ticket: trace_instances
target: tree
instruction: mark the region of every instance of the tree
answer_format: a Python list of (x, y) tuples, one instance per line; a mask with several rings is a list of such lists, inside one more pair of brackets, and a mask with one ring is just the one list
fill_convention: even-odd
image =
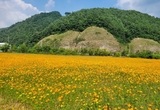
[(10, 45), (8, 44), (3, 45), (1, 48), (0, 46), (0, 50), (2, 50), (4, 52), (8, 52), (8, 51), (10, 47)]
[(49, 53), (51, 49), (50, 46), (44, 46), (43, 45), (42, 50), (44, 53)]
[(19, 51), (22, 53), (26, 53), (28, 50), (27, 46), (23, 43), (23, 44), (20, 45)]
[(42, 51), (42, 47), (41, 47), (37, 45), (33, 47), (33, 52), (36, 53), (41, 53)]
[(17, 46), (16, 45), (12, 45), (10, 51), (12, 52), (16, 52), (17, 50)]
[(71, 14), (71, 12), (65, 12), (66, 17), (67, 16)]

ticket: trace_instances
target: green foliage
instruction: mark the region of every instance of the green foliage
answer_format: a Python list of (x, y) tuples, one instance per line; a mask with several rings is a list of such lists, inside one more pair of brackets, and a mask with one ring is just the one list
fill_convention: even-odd
[(88, 52), (87, 48), (81, 48), (80, 51), (81, 54), (84, 55), (88, 54)]
[(59, 48), (60, 46), (60, 40), (56, 39), (54, 39), (53, 44), (54, 48)]
[(71, 14), (71, 12), (65, 12), (66, 17), (67, 16)]
[(28, 48), (27, 47), (24, 43), (20, 45), (19, 48), (19, 52), (23, 53), (27, 53), (28, 52)]
[(58, 48), (51, 48), (50, 53), (53, 54), (57, 54), (58, 50)]
[(158, 53), (153, 53), (152, 56), (153, 59), (160, 59), (160, 54)]
[(78, 50), (76, 48), (75, 50), (69, 49), (65, 49), (65, 51), (61, 54), (66, 55), (77, 55), (78, 54)]
[(128, 50), (124, 50), (121, 54), (123, 56), (127, 56), (128, 54)]
[(34, 47), (29, 49), (29, 53), (52, 53), (51, 47), (49, 46), (42, 46), (42, 47), (37, 45), (35, 46)]
[[(43, 32), (39, 34), (39, 36), (43, 36), (44, 34), (42, 33), (46, 33), (45, 36), (48, 35), (50, 35), (50, 33), (62, 33), (69, 30), (82, 31), (88, 27), (93, 26), (102, 27), (106, 29), (117, 38), (119, 42), (123, 43), (127, 43), (131, 41), (132, 39), (136, 37), (140, 37), (152, 39), (156, 41), (160, 42), (160, 20), (159, 18), (155, 18), (146, 14), (141, 13), (136, 11), (131, 10), (125, 11), (127, 10), (121, 10), (113, 8), (108, 9), (104, 8), (94, 8), (92, 9), (83, 9), (77, 12), (74, 12), (68, 16), (63, 17), (59, 19), (53, 23), (48, 26)], [(95, 34), (99, 34), (101, 33), (95, 32)]]
[(97, 35), (101, 34), (101, 32), (95, 32), (96, 36)]
[[(113, 8), (105, 9), (107, 8), (94, 8), (92, 9), (83, 9), (79, 11), (71, 13), (66, 12), (67, 16), (62, 17), (59, 12), (55, 11), (56, 12), (38, 14), (29, 18), (24, 21), (17, 23), (8, 28), (1, 29), (0, 32), (0, 42), (6, 42), (9, 35), (10, 39), (10, 43), (17, 46), (24, 43), (28, 46), (34, 46), (38, 41), (47, 36), (52, 34), (61, 33), (65, 32), (69, 30), (82, 31), (88, 27), (92, 26), (103, 27), (117, 38), (119, 42), (126, 44), (136, 37), (148, 38), (160, 42), (160, 19), (132, 10), (121, 10)], [(82, 40), (82, 39), (77, 38), (79, 39), (75, 39), (76, 44)], [(102, 33), (96, 32), (94, 33), (96, 34), (100, 34)], [(124, 54), (126, 54), (125, 51)], [(58, 47), (53, 47), (56, 48)]]
[(8, 51), (10, 47), (10, 45), (8, 44), (6, 44), (2, 46), (1, 45), (0, 50), (3, 52), (8, 52)]
[[(160, 53), (158, 52), (153, 53), (153, 52), (146, 50), (139, 52), (141, 51), (137, 51), (134, 55), (133, 53), (129, 54), (127, 50), (126, 54), (123, 50), (123, 52), (110, 52), (105, 49), (99, 49), (91, 48), (87, 49), (87, 48), (76, 49), (72, 49), (66, 48), (68, 49), (62, 48), (56, 48), (52, 47), (52, 48), (49, 46), (42, 46), (42, 47), (37, 45), (31, 48), (27, 48), (25, 44), (21, 44), (20, 46), (16, 47), (17, 46), (12, 46), (11, 51), (12, 52), (31, 53), (41, 53), (50, 54), (67, 55), (81, 55), (98, 56), (113, 56), (118, 57), (123, 56), (127, 56), (135, 58), (137, 57), (142, 58), (156, 59), (160, 59)], [(6, 51), (2, 50), (4, 51), (2, 52), (8, 52)]]
[[(61, 14), (59, 12), (55, 11), (54, 12), (46, 13), (41, 13), (33, 16), (21, 22), (19, 22), (7, 28), (0, 30), (0, 42), (4, 42), (8, 41), (8, 37), (9, 35), (10, 43), (10, 44), (15, 45), (17, 46), (22, 44), (24, 43), (28, 46), (32, 46), (36, 43), (41, 39), (42, 39), (42, 37), (37, 35), (37, 34), (41, 32), (50, 24), (61, 17)], [(45, 36), (45, 34), (42, 35)]]
[(75, 42), (77, 44), (82, 41), (85, 41), (85, 39), (81, 37), (77, 37), (72, 41)]
[(52, 39), (48, 38), (44, 41), (47, 42), (52, 41), (50, 40)]
[(152, 58), (152, 52), (147, 50), (143, 50), (142, 52), (137, 51), (136, 54), (138, 57), (145, 58)]
[(42, 52), (45, 53), (51, 52), (49, 51), (51, 50), (50, 46), (43, 46), (42, 48)]
[(95, 50), (96, 49), (92, 48), (88, 50), (88, 54), (91, 56), (93, 56), (95, 54)]
[(41, 53), (42, 51), (42, 47), (41, 47), (37, 45), (32, 48), (33, 53)]
[(13, 45), (12, 45), (10, 49), (10, 52), (17, 52), (17, 46)]
[(155, 53), (148, 50), (142, 50), (144, 51), (139, 52), (141, 51), (137, 51), (134, 55), (133, 53), (129, 55), (131, 56), (129, 57), (138, 57), (142, 58), (155, 59), (160, 59), (160, 53), (156, 52)]
[(128, 56), (129, 54), (129, 45), (127, 45), (124, 49), (121, 54), (121, 56)]
[(99, 56), (108, 56), (109, 54), (110, 53), (105, 50), (107, 49), (96, 49), (94, 53), (94, 55)]
[(121, 52), (116, 52), (115, 55), (116, 57), (120, 57), (121, 56)]

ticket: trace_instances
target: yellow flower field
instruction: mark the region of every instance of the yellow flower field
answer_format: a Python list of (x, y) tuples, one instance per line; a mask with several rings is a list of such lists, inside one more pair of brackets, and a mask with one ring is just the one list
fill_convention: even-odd
[(106, 110), (110, 109), (117, 110), (125, 109), (132, 110), (144, 110), (148, 109), (153, 110), (160, 109), (160, 60), (155, 60), (132, 58), (126, 58), (104, 57), (77, 56), (63, 56), (30, 54), (26, 54), (0, 53), (0, 95), (13, 99), (27, 105), (31, 106), (35, 110)]

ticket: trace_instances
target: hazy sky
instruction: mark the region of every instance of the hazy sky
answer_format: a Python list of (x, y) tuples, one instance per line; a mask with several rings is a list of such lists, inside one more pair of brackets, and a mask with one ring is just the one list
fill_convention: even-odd
[(139, 11), (143, 13), (147, 13), (153, 16), (158, 17), (160, 18), (160, 7), (159, 9), (160, 4), (160, 0), (0, 0), (0, 28), (8, 27), (9, 26), (17, 22), (24, 20), (29, 17), (33, 15), (42, 12), (44, 12), (59, 11), (63, 16), (65, 12), (70, 12), (77, 11), (83, 8), (87, 9), (88, 8), (98, 8), (96, 7), (104, 8), (108, 8), (113, 7), (121, 9), (129, 10), (131, 9)]

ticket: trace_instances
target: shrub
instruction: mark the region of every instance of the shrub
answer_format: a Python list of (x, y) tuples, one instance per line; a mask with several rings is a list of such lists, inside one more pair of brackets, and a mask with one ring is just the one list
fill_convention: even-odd
[(121, 52), (116, 52), (115, 55), (116, 57), (120, 57), (121, 56)]
[(92, 48), (91, 47), (88, 51), (88, 53), (91, 57), (92, 56), (95, 54), (95, 50)]
[(51, 46), (43, 46), (42, 48), (42, 52), (45, 53), (49, 53), (51, 48), (49, 47)]
[(70, 49), (65, 49), (63, 54), (66, 55), (72, 55), (72, 52), (74, 52)]
[(154, 53), (153, 55), (152, 53), (152, 58), (155, 59), (160, 59), (160, 54)]
[(147, 50), (142, 50), (144, 51), (140, 52), (139, 51), (135, 53), (139, 56), (137, 57), (146, 58), (152, 58), (152, 54), (153, 54), (151, 51)]
[(65, 50), (64, 48), (60, 48), (59, 50), (58, 48), (57, 54), (64, 54)]
[(82, 41), (85, 41), (85, 39), (81, 37), (77, 37), (72, 41), (75, 42), (77, 44)]
[(33, 52), (36, 53), (41, 53), (42, 51), (42, 47), (41, 47), (37, 45), (38, 46), (33, 47)]
[(158, 53), (154, 53), (148, 50), (145, 50), (141, 52), (139, 51), (138, 51), (134, 54), (130, 54), (130, 57), (135, 57), (146, 58), (153, 59), (151, 58), (156, 59), (160, 59), (160, 54)]
[(58, 48), (51, 48), (50, 51), (51, 54), (57, 54), (58, 50)]
[(28, 48), (27, 47), (24, 43), (20, 45), (19, 48), (19, 52), (23, 53), (27, 53), (28, 52)]
[(87, 48), (81, 48), (80, 53), (83, 55), (88, 54), (88, 52)]
[(3, 52), (8, 52), (8, 51), (10, 47), (10, 45), (8, 44), (6, 44), (2, 46), (1, 45), (0, 50)]

